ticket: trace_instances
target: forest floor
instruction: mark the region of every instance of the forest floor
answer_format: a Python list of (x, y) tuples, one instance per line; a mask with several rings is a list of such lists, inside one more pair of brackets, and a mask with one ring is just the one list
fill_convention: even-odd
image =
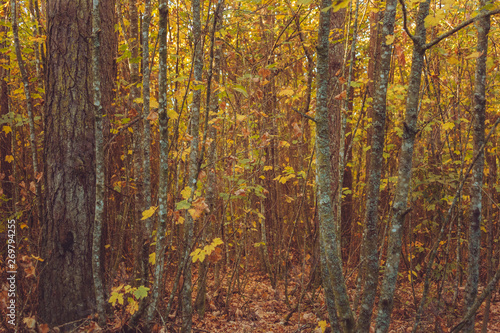
[[(299, 309), (292, 314), (290, 309), (295, 307), (300, 296), (301, 285), (307, 283), (308, 274), (302, 281), (300, 272), (296, 270), (291, 273), (288, 283), (289, 307), (285, 301), (285, 290), (283, 280), (273, 289), (268, 277), (261, 272), (248, 273), (239, 286), (236, 282), (227, 308), (227, 286), (220, 287), (218, 292), (213, 289), (213, 283), (209, 282), (208, 287), (206, 312), (203, 320), (195, 313), (193, 321), (193, 332), (226, 333), (224, 332), (245, 333), (255, 332), (270, 333), (308, 332), (321, 333), (324, 327), (326, 332), (331, 332), (328, 324), (328, 316), (321, 287), (307, 292), (303, 295)], [(421, 323), (421, 332), (447, 332), (461, 320), (463, 299), (459, 298), (454, 306), (453, 299), (453, 288), (443, 289), (440, 303), (434, 295), (428, 304), (426, 312)], [(404, 283), (400, 282), (395, 300), (390, 332), (411, 332), (421, 294), (423, 284), (411, 286), (410, 282)], [(492, 299), (488, 332), (500, 332), (500, 294), (496, 293)], [(181, 325), (180, 317), (175, 312), (170, 315), (170, 320), (166, 326), (166, 330), (160, 325), (156, 325), (155, 332), (177, 332)], [(482, 327), (484, 308), (484, 303), (476, 318), (476, 331), (480, 332)], [(349, 281), (351, 297), (355, 295), (354, 281)], [(458, 288), (462, 293), (464, 288)]]
[[(239, 278), (227, 272), (222, 276), (224, 282), (216, 289), (212, 272), (208, 276), (206, 310), (203, 319), (196, 312), (193, 317), (193, 332), (228, 333), (268, 333), (331, 332), (322, 287), (310, 287), (303, 293), (304, 288), (309, 282), (310, 273), (308, 267), (303, 272), (298, 265), (291, 267), (288, 275), (286, 292), (284, 281), (280, 280), (275, 288), (272, 287), (269, 277), (260, 270), (248, 269), (245, 274), (242, 268)], [(444, 284), (440, 298), (436, 297), (435, 284), (431, 285), (434, 294), (431, 294), (420, 328), (420, 332), (447, 332), (460, 321), (463, 311), (462, 306), (463, 300), (460, 296), (454, 303), (453, 298), (454, 291), (453, 283)], [(400, 279), (396, 294), (390, 332), (411, 332), (417, 307), (421, 297), (423, 283), (412, 284), (406, 280)], [(114, 307), (115, 315), (108, 319), (107, 327), (100, 329), (89, 317), (76, 332), (123, 332), (130, 316), (125, 305)], [(162, 318), (153, 326), (153, 333), (179, 332), (182, 324), (177, 299), (168, 318)], [(497, 290), (492, 297), (488, 332), (500, 332), (500, 294)], [(22, 315), (22, 328), (30, 327), (38, 327), (38, 332), (43, 333), (52, 332), (47, 325), (36, 322), (36, 314), (30, 311), (30, 315)], [(484, 303), (476, 317), (476, 332), (481, 332), (484, 313)], [(356, 291), (353, 276), (347, 282), (352, 305)], [(120, 284), (131, 278), (123, 269), (124, 275), (118, 274), (114, 284)], [(229, 300), (227, 281), (233, 280)], [(168, 294), (162, 303), (162, 312), (168, 301)], [(193, 301), (198, 291), (194, 282)], [(194, 268), (193, 274), (196, 283), (198, 270)], [(300, 300), (300, 305), (296, 311), (291, 311)], [(464, 288), (460, 287), (459, 294), (463, 294)], [(173, 287), (169, 284), (166, 291)], [(37, 332), (32, 329), (28, 332)]]

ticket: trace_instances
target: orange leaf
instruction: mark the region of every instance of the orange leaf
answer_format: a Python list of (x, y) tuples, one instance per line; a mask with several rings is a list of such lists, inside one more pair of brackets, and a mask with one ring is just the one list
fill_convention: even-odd
[(343, 91), (338, 95), (334, 97), (337, 100), (341, 100), (345, 98), (346, 98), (347, 94), (346, 90)]
[(153, 111), (151, 111), (148, 116), (147, 119), (147, 120), (154, 121), (158, 119), (158, 113)]

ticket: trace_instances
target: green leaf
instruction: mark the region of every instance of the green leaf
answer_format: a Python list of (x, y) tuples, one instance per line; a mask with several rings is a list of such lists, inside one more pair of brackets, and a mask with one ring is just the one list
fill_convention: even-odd
[(240, 85), (235, 85), (237, 86), (233, 87), (234, 90), (239, 92), (243, 94), (246, 97), (248, 97), (248, 94), (244, 87)]
[(187, 200), (183, 200), (183, 201), (176, 203), (176, 210), (188, 209), (192, 206), (191, 205)]
[(134, 296), (138, 299), (144, 298), (148, 296), (148, 291), (151, 289), (146, 287), (141, 285), (141, 286), (138, 287), (136, 291), (134, 291)]

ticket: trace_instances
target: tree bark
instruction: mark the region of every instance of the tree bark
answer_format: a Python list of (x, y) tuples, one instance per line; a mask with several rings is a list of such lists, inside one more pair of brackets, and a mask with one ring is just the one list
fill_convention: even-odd
[(157, 307), (158, 301), (163, 295), (163, 281), (166, 241), (165, 237), (167, 224), (167, 219), (168, 191), (169, 187), (168, 178), (168, 122), (169, 118), (167, 114), (167, 58), (168, 54), (167, 43), (168, 7), (166, 0), (161, 0), (159, 7), (159, 73), (158, 77), (159, 85), (159, 108), (158, 112), (160, 131), (160, 149), (159, 182), (158, 199), (159, 203), (158, 218), (158, 224), (156, 236), (155, 266), (154, 270), (153, 283), (151, 294), (151, 302), (148, 307), (146, 319), (146, 326), (151, 328)]
[[(465, 305), (467, 310), (470, 310), (476, 298), (478, 290), (481, 233), (482, 205), (482, 190), (484, 170), (484, 150), (481, 149), (485, 141), (485, 121), (486, 99), (486, 66), (488, 43), (488, 35), (490, 28), (490, 16), (486, 16), (476, 22), (478, 40), (476, 49), (480, 54), (476, 61), (473, 120), (473, 155), (479, 155), (472, 171), (472, 180), (470, 193), (471, 199), (470, 209), (468, 263), (467, 281), (465, 293)], [(469, 321), (465, 324), (464, 332), (474, 332), (475, 317), (471, 317)], [(479, 9), (486, 5), (486, 0), (479, 0)]]
[(90, 52), (91, 5), (89, 0), (49, 0), (47, 6), (47, 58), (45, 120), (45, 138), (44, 157), (46, 162), (44, 175), (45, 185), (45, 217), (42, 239), (42, 256), (44, 260), (40, 272), (39, 314), (42, 320), (52, 325), (59, 325), (86, 317), (95, 310), (95, 295), (88, 290), (93, 290), (91, 247), (92, 249), (92, 227), (94, 219), (95, 191), (95, 182), (94, 117), (92, 99)]
[[(3, 131), (0, 134), (0, 172), (2, 175), (0, 190), (0, 196), (4, 195), (7, 201), (2, 201), (1, 205), (2, 215), (0, 216), (4, 221), (13, 212), (14, 204), (13, 167), (13, 162), (9, 163), (6, 159), (7, 156), (12, 156), (12, 143), (13, 133)], [(14, 119), (8, 116), (10, 111), (9, 104), (9, 91), (7, 83), (9, 79), (9, 70), (0, 65), (0, 118), (7, 117)], [(0, 37), (5, 41), (0, 43), (0, 48), (6, 47), (6, 38), (8, 27), (3, 24), (0, 28)], [(0, 60), (5, 64), (9, 65), (9, 57), (3, 53), (0, 53)], [(12, 121), (9, 124), (12, 130), (14, 126)], [(3, 20), (7, 21), (8, 17), (3, 18)]]
[(401, 153), (399, 163), (398, 179), (396, 187), (396, 192), (393, 204), (393, 213), (391, 223), (387, 256), (379, 304), (379, 309), (377, 317), (376, 332), (387, 332), (389, 328), (391, 315), (393, 307), (394, 294), (398, 277), (402, 240), (403, 226), (405, 218), (408, 212), (407, 205), (409, 191), (412, 172), (413, 153), (415, 140), (416, 135), (418, 131), (417, 125), (420, 96), (421, 76), (424, 63), (424, 57), (425, 51), (420, 47), (425, 44), (426, 38), (426, 30), (424, 21), (429, 13), (430, 0), (420, 3), (415, 36), (418, 42), (414, 44), (411, 72), (407, 95), (407, 100), (405, 120), (403, 124), (403, 141), (401, 147)]
[(362, 255), (364, 283), (361, 301), (361, 308), (357, 323), (358, 327), (358, 332), (368, 332), (370, 327), (371, 318), (377, 289), (379, 269), (378, 265), (377, 238), (379, 191), (382, 168), (385, 133), (386, 104), (388, 80), (391, 66), (392, 42), (387, 42), (388, 38), (393, 38), (395, 17), (397, 4), (397, 0), (387, 0), (386, 5), (381, 44), (380, 67), (377, 73), (377, 79), (375, 85), (375, 94), (373, 104), (374, 113), (372, 126), (373, 130), (371, 145), (371, 153), (367, 189), (366, 206), (362, 250)]
[[(355, 324), (348, 297), (342, 269), (342, 263), (337, 251), (337, 242), (341, 240), (337, 236), (332, 204), (331, 186), (332, 180), (330, 141), (331, 137), (328, 119), (329, 75), (329, 42), (328, 38), (330, 33), (330, 8), (325, 12), (321, 11), (318, 34), (317, 59), (317, 99), (316, 122), (316, 172), (318, 215), (320, 227), (320, 234), (321, 260), (324, 289), (328, 291), (331, 287), (334, 294), (339, 323), (344, 332), (354, 332)], [(330, 0), (322, 0), (321, 9), (328, 8), (331, 4)], [(330, 318), (333, 326), (336, 318)]]
[(105, 214), (104, 210), (105, 194), (104, 144), (103, 121), (103, 108), (101, 103), (100, 58), (100, 21), (99, 0), (93, 0), (91, 13), (92, 19), (92, 38), (93, 42), (92, 49), (92, 85), (94, 113), (95, 146), (95, 163), (96, 185), (95, 208), (95, 217), (93, 229), (92, 254), (92, 270), (96, 302), (96, 307), (99, 317), (99, 323), (101, 326), (106, 324), (105, 313), (105, 296), (102, 277), (101, 246), (102, 231)]
[[(181, 299), (182, 305), (181, 309), (182, 317), (182, 326), (181, 331), (185, 333), (191, 332), (192, 322), (192, 271), (190, 253), (193, 244), (194, 222), (193, 217), (187, 211), (184, 226), (184, 262), (185, 266), (184, 275), (184, 283), (181, 292)], [(192, 202), (197, 186), (199, 156), (198, 152), (199, 144), (199, 129), (201, 98), (201, 90), (197, 89), (193, 91), (193, 97), (191, 107), (191, 121), (190, 134), (192, 137), (190, 148), (188, 179), (187, 185), (191, 190), (191, 195), (188, 202)], [(193, 53), (194, 66), (193, 73), (194, 81), (202, 82), (203, 58), (203, 53), (201, 33), (201, 4), (200, 0), (195, 0), (192, 2), (193, 24)]]
[[(46, 92), (44, 109), (45, 135), (44, 158), (45, 162), (44, 179), (45, 192), (43, 196), (44, 210), (41, 251), (44, 261), (41, 265), (39, 291), (39, 317), (51, 325), (60, 325), (84, 318), (96, 310), (96, 295), (88, 290), (94, 290), (92, 259), (92, 235), (94, 223), (96, 199), (95, 148), (95, 133), (94, 129), (95, 117), (93, 99), (91, 50), (92, 44), (92, 6), (90, 0), (49, 0), (47, 4), (47, 45)], [(100, 58), (100, 77), (102, 100), (102, 105), (106, 108), (111, 96), (103, 93), (111, 91), (113, 83), (113, 52), (103, 52)], [(108, 2), (109, 6), (100, 5), (101, 15), (112, 15), (114, 8), (113, 2)], [(103, 32), (112, 31), (113, 19), (101, 20), (101, 28)], [(113, 39), (108, 36), (101, 41), (104, 49), (109, 50), (113, 44)], [(70, 329), (73, 324), (61, 327), (62, 331)]]

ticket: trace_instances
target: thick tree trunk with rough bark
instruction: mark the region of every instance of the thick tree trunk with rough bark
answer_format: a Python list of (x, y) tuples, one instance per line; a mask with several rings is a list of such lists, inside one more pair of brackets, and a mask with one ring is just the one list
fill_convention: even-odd
[[(472, 170), (472, 180), (470, 192), (471, 202), (470, 206), (469, 229), (468, 268), (465, 300), (465, 304), (467, 311), (471, 308), (476, 298), (478, 290), (480, 249), (481, 237), (482, 197), (482, 190), (484, 170), (484, 150), (482, 150), (485, 140), (485, 121), (486, 99), (486, 66), (488, 43), (488, 35), (490, 28), (490, 16), (486, 16), (478, 21), (476, 24), (478, 40), (476, 49), (480, 54), (476, 61), (473, 121), (473, 156), (480, 154)], [(474, 332), (474, 316), (465, 325), (464, 332)], [(486, 0), (479, 0), (479, 8), (486, 5)]]
[[(42, 320), (52, 325), (59, 325), (83, 318), (95, 311), (96, 304), (92, 271), (92, 236), (96, 195), (94, 123), (95, 117), (93, 103), (91, 61), (92, 30), (91, 11), (91, 0), (49, 0), (47, 4), (47, 50), (46, 91), (44, 115), (45, 125), (45, 140), (44, 155), (45, 165), (44, 176), (45, 192), (43, 196), (44, 206), (44, 218), (41, 249), (43, 261), (40, 271), (39, 298), (39, 315)], [(108, 65), (113, 63), (112, 52), (102, 52), (101, 60), (100, 80), (102, 85), (112, 87), (112, 69)], [(104, 15), (110, 15), (114, 9), (113, 3), (108, 1), (109, 6), (99, 8)], [(101, 30), (109, 31), (108, 24), (113, 26), (113, 20), (103, 20)], [(104, 48), (109, 48), (113, 40), (105, 38), (102, 42)], [(103, 101), (109, 101), (109, 96), (103, 97)], [(69, 329), (69, 325), (61, 328)]]
[(52, 325), (59, 325), (91, 315), (95, 308), (95, 296), (91, 291), (93, 287), (91, 258), (92, 238), (92, 227), (94, 219), (95, 185), (94, 117), (91, 90), (90, 44), (91, 30), (91, 10), (90, 1), (84, 0), (76, 1), (72, 0), (58, 1), (52, 0), (47, 3), (47, 57), (45, 119), (45, 138), (44, 157), (46, 162), (44, 175), (45, 183), (45, 217), (42, 239), (42, 256), (44, 260), (40, 272), (39, 314), (42, 320)]

